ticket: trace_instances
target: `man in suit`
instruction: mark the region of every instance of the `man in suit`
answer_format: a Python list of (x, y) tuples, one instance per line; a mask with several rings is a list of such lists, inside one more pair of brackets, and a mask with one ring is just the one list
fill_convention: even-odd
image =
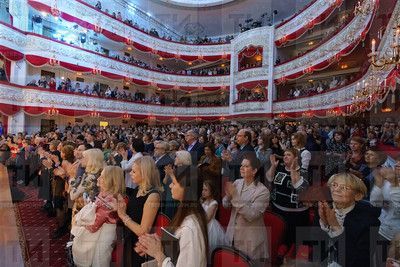
[(123, 148), (122, 148), (117, 152), (122, 156), (122, 160), (120, 163), (122, 169), (124, 170), (125, 174), (125, 181), (126, 187), (132, 188), (133, 189), (137, 187), (137, 184), (134, 184), (131, 177), (130, 173), (135, 160), (143, 156), (142, 152), (144, 151), (144, 144), (142, 140), (143, 139), (139, 139), (135, 138), (133, 139), (132, 139), (130, 147), (132, 154), (131, 158), (128, 161), (128, 150)]
[(199, 142), (198, 139), (198, 133), (192, 130), (190, 130), (186, 132), (185, 136), (185, 140), (187, 144), (186, 149), (191, 154), (192, 162), (193, 165), (197, 165), (199, 160), (204, 153), (204, 145)]
[(233, 156), (229, 151), (225, 150), (222, 155), (223, 164), (224, 172), (225, 176), (229, 176), (230, 180), (234, 181), (241, 178), (240, 175), (240, 168), (243, 158), (246, 153), (254, 153), (255, 155), (255, 151), (251, 143), (251, 132), (245, 129), (241, 129), (236, 135), (236, 143), (240, 146), (238, 153)]
[(86, 142), (88, 144), (93, 148), (103, 149), (102, 148), (102, 142), (98, 140), (96, 140), (95, 132), (91, 131), (88, 131), (85, 136)]
[(172, 218), (175, 212), (176, 204), (172, 199), (171, 194), (167, 194), (171, 191), (169, 190), (170, 179), (165, 179), (165, 167), (169, 165), (173, 166), (174, 161), (167, 152), (169, 149), (169, 144), (165, 141), (154, 141), (154, 156), (155, 162), (160, 174), (160, 179), (162, 186), (163, 184), (164, 192), (162, 197), (162, 201), (161, 208), (162, 212), (171, 218)]
[(155, 162), (160, 174), (160, 175), (161, 184), (165, 176), (165, 172), (164, 170), (165, 166), (174, 164), (174, 160), (171, 158), (167, 152), (169, 147), (167, 142), (163, 141), (158, 141), (154, 142), (154, 158)]

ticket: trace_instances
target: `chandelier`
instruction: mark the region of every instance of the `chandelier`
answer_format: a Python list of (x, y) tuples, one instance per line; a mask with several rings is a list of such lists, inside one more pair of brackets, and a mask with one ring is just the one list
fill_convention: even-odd
[(285, 113), (281, 113), (277, 115), (277, 118), (280, 119), (285, 119), (286, 118), (286, 114)]
[(131, 115), (126, 112), (125, 112), (122, 117), (124, 119), (130, 119), (131, 117)]
[(176, 123), (177, 122), (179, 121), (179, 118), (175, 117), (174, 118), (173, 116), (172, 121)]
[(326, 111), (326, 116), (331, 117), (335, 117), (344, 115), (342, 110), (339, 107), (329, 110)]
[(195, 120), (197, 122), (201, 122), (202, 120), (202, 118), (198, 117), (196, 117)]
[(348, 113), (354, 113), (363, 112), (370, 108), (378, 99), (382, 99), (385, 94), (386, 94), (388, 87), (386, 83), (386, 79), (382, 81), (374, 75), (371, 75), (366, 82), (364, 79), (361, 83), (357, 83), (355, 93), (352, 99), (352, 104), (348, 108)]
[(54, 55), (51, 59), (50, 57), (48, 64), (52, 66), (60, 65), (59, 64), (59, 60), (56, 59)]
[(57, 116), (59, 113), (58, 109), (57, 109), (53, 107), (51, 107), (51, 108), (47, 110), (46, 114), (50, 116)]
[(302, 117), (307, 118), (311, 118), (313, 115), (313, 113), (311, 109), (308, 110), (302, 113)]
[(378, 54), (376, 48), (376, 41), (374, 38), (371, 42), (371, 48), (372, 52), (369, 55), (371, 64), (376, 68), (382, 69), (386, 66), (393, 65), (397, 66), (396, 67), (400, 65), (400, 43), (399, 45), (400, 37), (400, 23), (397, 23), (397, 26), (393, 28), (393, 41), (391, 45), (389, 50), (388, 50), (379, 58), (378, 59)]
[(100, 117), (100, 113), (95, 110), (94, 110), (90, 113), (90, 117), (95, 118), (96, 118)]
[(92, 73), (95, 75), (101, 75), (101, 71), (98, 67), (94, 67), (92, 70)]
[(58, 17), (62, 14), (61, 13), (57, 6), (57, 1), (54, 1), (53, 5), (51, 6), (50, 13), (53, 15), (51, 16)]
[(97, 33), (102, 33), (102, 29), (103, 31), (102, 27), (101, 27), (99, 22), (98, 21), (95, 25), (94, 23), (94, 27), (93, 30)]

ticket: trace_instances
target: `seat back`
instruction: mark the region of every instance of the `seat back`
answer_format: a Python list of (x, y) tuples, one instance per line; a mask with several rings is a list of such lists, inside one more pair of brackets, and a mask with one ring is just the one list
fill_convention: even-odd
[(243, 253), (230, 247), (224, 246), (217, 246), (212, 253), (212, 267), (249, 267), (253, 266), (251, 259)]
[(169, 217), (166, 215), (162, 213), (159, 213), (156, 218), (156, 220), (153, 228), (153, 232), (157, 234), (157, 235), (161, 237), (162, 233), (161, 231), (161, 227), (165, 228), (168, 227), (171, 221)]
[(231, 213), (231, 209), (224, 208), (221, 203), (221, 205), (219, 205), (217, 215), (218, 220), (221, 226), (226, 230), (227, 227), (229, 223)]
[(270, 258), (271, 262), (273, 265), (277, 263), (277, 258), (279, 246), (283, 243), (284, 239), (284, 235), (286, 230), (286, 223), (284, 219), (279, 215), (270, 211), (266, 211), (264, 214), (264, 222), (267, 228), (268, 242), (269, 242)]

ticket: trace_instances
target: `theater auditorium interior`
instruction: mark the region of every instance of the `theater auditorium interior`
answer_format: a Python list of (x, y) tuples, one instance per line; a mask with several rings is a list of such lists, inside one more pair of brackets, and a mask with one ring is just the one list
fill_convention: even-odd
[(46, 0), (0, 0), (0, 266), (44, 266), (223, 267), (324, 266), (335, 267), (400, 267), (400, 2), (396, 0)]

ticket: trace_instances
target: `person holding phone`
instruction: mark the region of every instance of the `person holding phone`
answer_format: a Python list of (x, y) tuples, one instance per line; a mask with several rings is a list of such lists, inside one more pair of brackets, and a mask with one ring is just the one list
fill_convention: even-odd
[(170, 186), (173, 198), (179, 202), (179, 207), (167, 231), (171, 233), (178, 239), (179, 245), (179, 251), (170, 251), (171, 255), (166, 255), (163, 246), (162, 238), (155, 234), (152, 235), (148, 234), (140, 236), (135, 251), (141, 254), (146, 254), (154, 258), (158, 265), (164, 267), (184, 267), (188, 266), (195, 267), (207, 267), (208, 242), (207, 221), (205, 212), (199, 200), (198, 189), (201, 185), (197, 177), (197, 169), (190, 166), (182, 166), (177, 169), (176, 176), (172, 178), (172, 182)]

